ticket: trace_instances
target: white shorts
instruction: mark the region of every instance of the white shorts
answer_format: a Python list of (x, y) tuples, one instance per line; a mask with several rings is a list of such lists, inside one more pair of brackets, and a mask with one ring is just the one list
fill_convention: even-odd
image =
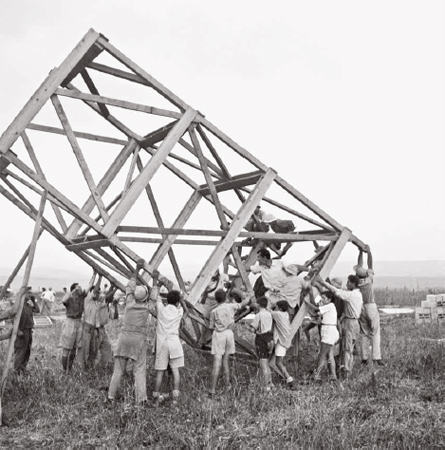
[(321, 330), (321, 342), (326, 344), (333, 345), (339, 340), (339, 333), (337, 327), (332, 325), (322, 325)]
[(286, 355), (287, 349), (279, 343), (277, 342), (275, 345), (275, 356), (279, 357), (283, 357)]

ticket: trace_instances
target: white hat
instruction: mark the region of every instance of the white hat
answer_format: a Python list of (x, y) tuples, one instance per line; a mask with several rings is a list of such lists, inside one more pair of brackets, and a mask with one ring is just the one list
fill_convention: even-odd
[(145, 301), (148, 296), (148, 290), (146, 286), (138, 285), (140, 286), (137, 286), (134, 292), (134, 296), (136, 301), (141, 301), (139, 302)]
[(118, 300), (125, 296), (125, 294), (122, 290), (118, 289), (119, 290), (116, 290), (113, 296), (114, 301), (115, 300)]
[(267, 213), (264, 218), (263, 221), (263, 222), (268, 223), (270, 223), (276, 220), (276, 218), (273, 214), (269, 213)]

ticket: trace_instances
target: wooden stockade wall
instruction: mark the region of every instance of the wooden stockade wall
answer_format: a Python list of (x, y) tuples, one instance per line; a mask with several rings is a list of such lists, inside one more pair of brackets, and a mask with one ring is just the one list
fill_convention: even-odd
[[(185, 285), (177, 250), (180, 245), (207, 247), (211, 249), (187, 296), (191, 325), (185, 328), (182, 336), (191, 346), (197, 346), (199, 335), (197, 324), (206, 324), (199, 301), (213, 274), (228, 254), (232, 255), (240, 281), (247, 291), (252, 291), (246, 269), (255, 262), (259, 243), (308, 242), (323, 243), (320, 251), (304, 263), (309, 265), (316, 259), (321, 259), (320, 275), (327, 277), (348, 241), (363, 249), (365, 244), (281, 177), (210, 122), (202, 113), (191, 107), (116, 48), (100, 33), (90, 30), (62, 63), (51, 72), (0, 138), (0, 194), (34, 220), (38, 218), (38, 202), (45, 195), (49, 204), (42, 217), (40, 233), (46, 231), (100, 274), (122, 289), (137, 260), (142, 258), (146, 261), (140, 283), (149, 283), (152, 274), (165, 260), (170, 262), (175, 278), (171, 280), (161, 273), (161, 278), (166, 284), (185, 291)], [(299, 223), (301, 231), (288, 234), (246, 232), (245, 226), (259, 203), (276, 209)], [(205, 201), (206, 220), (214, 220), (209, 227), (186, 227), (204, 206)], [(167, 202), (158, 194), (164, 180), (164, 192), (171, 189), (168, 176), (181, 181), (183, 188), (170, 192)], [(294, 334), (298, 330), (306, 311), (304, 304), (292, 324)], [(238, 339), (238, 345), (252, 354), (250, 346)], [(145, 203), (143, 213), (134, 215), (141, 202)], [(58, 173), (50, 173), (55, 161), (59, 161)], [(250, 247), (245, 244), (247, 237), (257, 240)], [(90, 162), (100, 155), (100, 167)], [(75, 196), (66, 185), (76, 186)], [(136, 88), (139, 95), (131, 95)], [(171, 210), (177, 215), (171, 219)], [(264, 143), (272, 148), (274, 143)], [(247, 246), (247, 254), (241, 257)], [(147, 250), (139, 249), (146, 244)]]

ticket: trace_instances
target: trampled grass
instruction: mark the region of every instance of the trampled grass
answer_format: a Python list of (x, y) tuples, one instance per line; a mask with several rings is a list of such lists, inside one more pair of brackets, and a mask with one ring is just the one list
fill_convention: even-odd
[[(314, 366), (316, 358), (316, 345), (303, 340), (296, 370), (290, 360), (287, 367), (298, 377), (294, 390), (287, 389), (276, 380), (276, 388), (270, 393), (262, 392), (256, 366), (233, 361), (233, 388), (227, 392), (221, 387), (216, 397), (210, 401), (206, 394), (211, 368), (211, 357), (186, 347), (186, 366), (182, 371), (181, 399), (177, 407), (169, 405), (134, 408), (131, 374), (126, 377), (121, 396), (114, 409), (104, 408), (104, 401), (113, 368), (83, 374), (77, 367), (69, 376), (62, 373), (57, 345), (61, 327), (60, 322), (51, 328), (35, 330), (33, 347), (28, 377), (21, 379), (10, 378), (3, 401), (4, 414), (10, 425), (0, 429), (0, 446), (5, 447), (25, 446), (84, 447), (108, 446), (117, 447), (183, 447), (230, 448), (249, 447), (264, 448), (315, 447), (445, 447), (445, 345), (433, 340), (444, 337), (445, 324), (415, 325), (413, 316), (404, 316), (382, 326), (382, 351), (386, 366), (378, 368), (356, 364), (354, 375), (341, 385), (329, 384), (299, 383)], [(150, 354), (147, 366), (147, 386), (150, 394), (154, 381), (153, 358)], [(109, 335), (113, 341), (117, 337), (118, 323), (109, 324)], [(2, 360), (7, 346), (4, 342), (0, 347)], [(417, 304), (425, 298), (426, 293), (422, 292)], [(387, 303), (402, 304), (402, 300)]]

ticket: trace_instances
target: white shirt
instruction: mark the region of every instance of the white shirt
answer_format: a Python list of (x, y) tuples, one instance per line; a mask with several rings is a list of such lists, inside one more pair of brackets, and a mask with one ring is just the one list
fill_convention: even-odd
[(321, 325), (336, 325), (337, 323), (337, 311), (334, 304), (332, 302), (322, 306), (319, 306), (320, 313), (322, 317)]

